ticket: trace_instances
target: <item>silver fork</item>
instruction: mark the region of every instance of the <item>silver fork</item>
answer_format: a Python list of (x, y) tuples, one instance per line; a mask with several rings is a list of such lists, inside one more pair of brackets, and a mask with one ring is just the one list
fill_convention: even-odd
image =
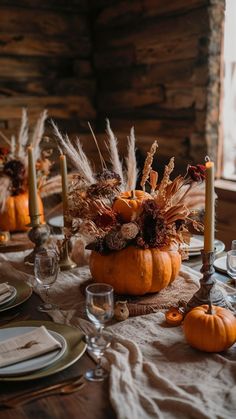
[(55, 384), (51, 386), (37, 390), (28, 392), (20, 395), (19, 396), (15, 396), (1, 403), (0, 404), (0, 408), (14, 408), (21, 405), (28, 403), (34, 400), (42, 397), (46, 397), (54, 395), (64, 395), (73, 393), (78, 391), (84, 387), (86, 383), (82, 375), (76, 378), (77, 379), (68, 380), (62, 383)]

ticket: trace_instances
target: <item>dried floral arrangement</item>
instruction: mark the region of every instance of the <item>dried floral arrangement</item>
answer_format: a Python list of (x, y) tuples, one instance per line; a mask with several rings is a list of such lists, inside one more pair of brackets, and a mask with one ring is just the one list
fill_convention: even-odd
[(84, 236), (88, 243), (87, 248), (104, 254), (122, 249), (130, 245), (142, 248), (160, 248), (173, 246), (180, 248), (184, 243), (188, 244), (190, 239), (189, 226), (193, 225), (197, 231), (203, 231), (203, 225), (191, 218), (191, 212), (187, 205), (187, 198), (193, 188), (197, 188), (205, 179), (205, 166), (201, 165), (193, 166), (188, 165), (184, 176), (180, 175), (171, 180), (171, 174), (174, 168), (174, 156), (166, 166), (161, 181), (157, 172), (152, 169), (153, 158), (158, 148), (158, 144), (155, 140), (147, 154), (140, 183), (142, 190), (135, 190), (138, 173), (135, 155), (135, 140), (134, 129), (132, 128), (127, 143), (127, 155), (125, 168), (123, 167), (118, 151), (118, 143), (107, 119), (107, 130), (108, 139), (106, 143), (110, 158), (109, 169), (106, 164), (99, 149), (96, 138), (95, 141), (99, 152), (102, 169), (100, 173), (94, 173), (91, 163), (85, 154), (78, 138), (73, 145), (68, 137), (61, 134), (55, 124), (53, 124), (55, 135), (60, 148), (67, 156), (78, 173), (74, 175), (68, 198), (67, 227), (67, 236), (79, 234)]
[(53, 164), (51, 158), (52, 152), (52, 148), (42, 149), (41, 146), (45, 128), (45, 122), (47, 118), (47, 110), (45, 110), (40, 114), (32, 131), (32, 134), (30, 135), (29, 123), (27, 110), (23, 108), (21, 122), (18, 135), (12, 135), (10, 139), (0, 132), (0, 136), (7, 146), (3, 147), (0, 147), (0, 213), (4, 211), (5, 205), (8, 197), (17, 195), (26, 191), (27, 190), (28, 166), (27, 147), (31, 144), (34, 148), (38, 186), (41, 196), (46, 196), (52, 193), (61, 191), (61, 180), (60, 176), (54, 176), (49, 178), (51, 168)]

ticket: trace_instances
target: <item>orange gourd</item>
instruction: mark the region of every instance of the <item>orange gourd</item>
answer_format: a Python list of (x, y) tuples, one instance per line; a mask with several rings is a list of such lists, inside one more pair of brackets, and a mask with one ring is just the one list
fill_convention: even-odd
[(183, 320), (183, 315), (179, 310), (177, 307), (171, 307), (167, 312), (166, 310), (165, 315), (166, 321), (167, 323), (173, 326), (177, 326), (181, 324)]
[(134, 190), (130, 191), (126, 191), (121, 193), (115, 200), (113, 206), (113, 210), (118, 214), (119, 214), (124, 222), (129, 222), (132, 220), (136, 219), (138, 214), (139, 214), (139, 210), (143, 201), (148, 199), (152, 199), (152, 196), (146, 192), (145, 192), (141, 190)]
[[(8, 197), (6, 203), (4, 211), (0, 215), (0, 230), (13, 232), (16, 231), (26, 231), (30, 228), (26, 225), (30, 223), (29, 211), (28, 206), (28, 193), (24, 192), (17, 195)], [(40, 220), (41, 224), (45, 222), (43, 214), (44, 213), (42, 201), (40, 195), (38, 195), (39, 211), (41, 215)]]
[(219, 352), (227, 349), (235, 343), (236, 339), (236, 319), (231, 311), (222, 307), (203, 305), (193, 308), (185, 317), (183, 327), (184, 332), (187, 342), (193, 347), (200, 350), (208, 352)]
[(174, 251), (167, 249), (159, 249), (155, 248), (143, 249), (137, 248), (133, 246), (129, 246), (119, 251), (115, 251), (107, 255), (103, 255), (93, 250), (90, 257), (90, 271), (95, 281), (100, 282), (104, 282), (112, 285), (116, 293), (120, 294), (141, 295), (157, 292), (169, 285), (178, 275), (181, 263), (181, 257), (178, 251)]

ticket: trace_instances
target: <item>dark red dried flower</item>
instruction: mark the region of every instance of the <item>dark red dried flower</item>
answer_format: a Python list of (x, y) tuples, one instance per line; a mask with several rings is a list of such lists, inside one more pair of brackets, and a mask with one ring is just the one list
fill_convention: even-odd
[(24, 190), (25, 171), (25, 167), (23, 163), (19, 160), (11, 160), (5, 164), (3, 169), (3, 173), (11, 178), (12, 182), (12, 195), (17, 195)]
[(8, 155), (9, 153), (9, 149), (6, 147), (0, 147), (0, 156), (3, 156), (4, 157)]
[(192, 180), (196, 182), (200, 182), (204, 180), (205, 178), (205, 171), (206, 169), (204, 165), (197, 164), (196, 166), (188, 166), (187, 173), (187, 174)]
[(138, 246), (146, 248), (153, 247), (159, 248), (164, 246), (164, 245), (168, 244), (168, 227), (164, 218), (162, 215), (158, 206), (154, 200), (146, 200), (142, 205), (142, 211), (140, 215), (136, 221), (140, 228), (140, 232), (136, 239), (136, 242)]
[(112, 226), (116, 224), (117, 222), (114, 212), (112, 211), (108, 212), (108, 211), (101, 214), (97, 214), (97, 215), (94, 220), (93, 220), (97, 227), (99, 227), (105, 229)]

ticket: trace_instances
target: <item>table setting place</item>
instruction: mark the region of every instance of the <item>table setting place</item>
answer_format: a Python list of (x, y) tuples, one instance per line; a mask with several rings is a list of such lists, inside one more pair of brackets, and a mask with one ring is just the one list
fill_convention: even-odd
[[(53, 132), (61, 153), (59, 159), (63, 214), (63, 220), (54, 218), (51, 224), (62, 229), (62, 240), (51, 234), (49, 226), (42, 218), (43, 210), (39, 198), (39, 186), (37, 168), (42, 161), (36, 151), (39, 144), (31, 141), (25, 148), (27, 164), (28, 202), (27, 236), (31, 243), (29, 249), (20, 246), (16, 252), (7, 251), (7, 241), (0, 251), (0, 412), (23, 406), (41, 398), (50, 396), (67, 398), (70, 393), (76, 395), (77, 417), (81, 402), (87, 400), (86, 409), (88, 418), (92, 417), (94, 382), (101, 386), (104, 403), (109, 403), (109, 411), (103, 417), (109, 417), (109, 413), (120, 419), (143, 418), (175, 419), (177, 411), (180, 419), (209, 419), (223, 418), (232, 419), (236, 417), (236, 350), (235, 283), (222, 282), (216, 279), (217, 261), (225, 247), (223, 242), (215, 239), (214, 163), (207, 156), (205, 163), (194, 166), (187, 165), (186, 173), (172, 179), (171, 174), (174, 169), (174, 157), (166, 164), (162, 180), (151, 165), (158, 146), (155, 140), (147, 154), (140, 182), (141, 189), (136, 189), (138, 171), (135, 159), (135, 136), (132, 128), (128, 142), (127, 171), (122, 167), (113, 133), (107, 120), (108, 146), (111, 151), (111, 170), (108, 169), (99, 150), (102, 172), (93, 173), (92, 166), (78, 143), (75, 149), (68, 136), (64, 136), (52, 121)], [(204, 223), (191, 218), (191, 210), (188, 206), (188, 193), (205, 182), (205, 208)], [(234, 242), (232, 248), (225, 256), (224, 273), (232, 279), (236, 270)], [(70, 185), (67, 170), (67, 158), (72, 162), (77, 170)], [(201, 256), (201, 271), (190, 268), (188, 260)], [(82, 366), (86, 356), (93, 366), (85, 370)], [(18, 389), (13, 395), (4, 391), (4, 387)], [(198, 234), (189, 233), (190, 224)], [(6, 218), (8, 213), (2, 213), (0, 222)], [(53, 383), (47, 384), (50, 377), (55, 378)], [(28, 390), (21, 390), (28, 382)], [(43, 113), (41, 123), (46, 119)]]
[(17, 292), (15, 288), (6, 283), (2, 283), (4, 284), (0, 284), (0, 305), (8, 302), (15, 298)]

